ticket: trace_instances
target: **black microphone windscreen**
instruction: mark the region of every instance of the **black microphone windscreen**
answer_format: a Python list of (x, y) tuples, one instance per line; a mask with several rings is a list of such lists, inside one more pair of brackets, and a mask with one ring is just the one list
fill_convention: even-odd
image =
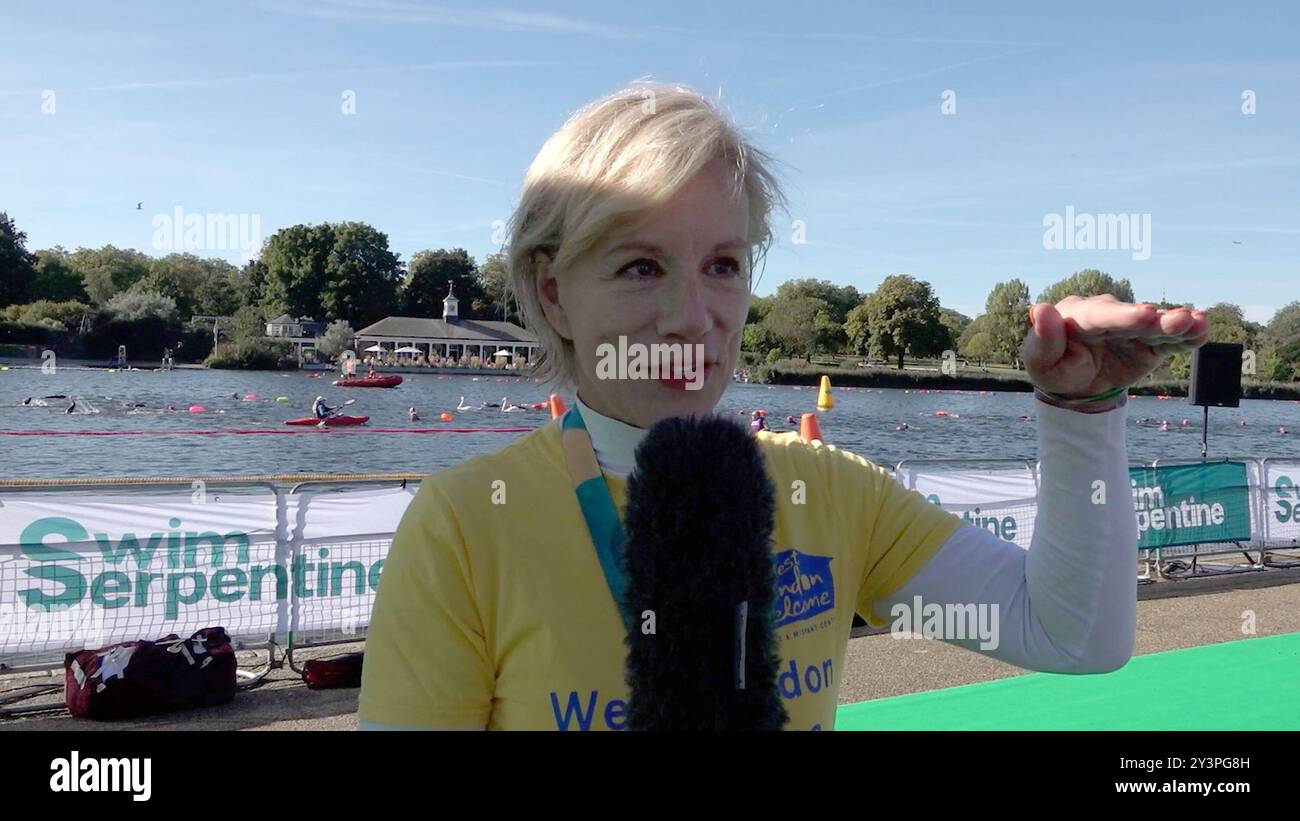
[(758, 444), (748, 432), (728, 419), (708, 417), (663, 419), (648, 432), (636, 453), (636, 467), (628, 481), (625, 517), (627, 586), (625, 603), (634, 620), (627, 635), (628, 728), (670, 730), (781, 729), (787, 717), (777, 686), (778, 656), (773, 628), (776, 581), (771, 552), (776, 497)]

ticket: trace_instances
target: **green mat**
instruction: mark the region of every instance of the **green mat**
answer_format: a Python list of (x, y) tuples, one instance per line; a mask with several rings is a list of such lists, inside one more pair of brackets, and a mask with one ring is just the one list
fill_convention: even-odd
[(1014, 678), (844, 705), (837, 711), (836, 730), (1300, 730), (1300, 632), (1138, 656), (1117, 672), (1098, 675), (1070, 675), (1035, 673)]

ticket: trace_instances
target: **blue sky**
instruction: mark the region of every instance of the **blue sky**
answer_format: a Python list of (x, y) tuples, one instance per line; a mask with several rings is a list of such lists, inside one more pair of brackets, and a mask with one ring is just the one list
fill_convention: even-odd
[[(11, 4), (0, 24), (0, 201), (35, 248), (119, 245), (154, 253), (152, 217), (161, 212), (259, 214), (263, 236), (297, 222), (364, 220), (385, 231), (404, 260), (422, 248), (462, 246), (479, 258), (495, 249), (492, 224), (509, 216), (524, 170), (545, 138), (581, 104), (639, 78), (686, 83), (716, 95), (755, 143), (778, 156), (791, 202), (757, 291), (765, 295), (790, 277), (827, 278), (868, 292), (889, 274), (908, 273), (933, 283), (942, 303), (974, 316), (995, 282), (1019, 276), (1032, 293), (1080, 268), (1095, 267), (1132, 280), (1138, 299), (1238, 303), (1257, 322), (1300, 295), (1300, 8), (1290, 3), (889, 4), (748, 2), (428, 4), (407, 0), (275, 0), (213, 4)], [(1083, 214), (1150, 214), (1150, 251), (1044, 249), (1044, 218), (1069, 207)], [(342, 114), (343, 92), (355, 92), (356, 114)], [(1254, 93), (1255, 114), (1243, 114), (1243, 92)], [(802, 220), (805, 243), (794, 243), (793, 220)], [(956, 113), (941, 110), (948, 91)]]

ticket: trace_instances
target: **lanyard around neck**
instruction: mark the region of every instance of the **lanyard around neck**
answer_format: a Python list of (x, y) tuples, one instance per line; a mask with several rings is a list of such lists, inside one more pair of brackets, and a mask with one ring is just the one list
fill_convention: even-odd
[(627, 578), (623, 560), (626, 537), (618, 512), (600, 469), (589, 434), (577, 406), (567, 411), (560, 420), (562, 448), (577, 498), (613, 599), (627, 628), (631, 630), (634, 620), (626, 608), (625, 597)]

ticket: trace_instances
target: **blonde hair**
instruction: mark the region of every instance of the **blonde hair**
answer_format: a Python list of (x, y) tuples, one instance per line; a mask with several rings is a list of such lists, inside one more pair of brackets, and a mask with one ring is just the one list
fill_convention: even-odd
[(526, 173), (520, 201), (511, 219), (506, 253), (512, 288), (527, 327), (536, 333), (543, 349), (536, 373), (546, 381), (577, 384), (577, 368), (572, 343), (562, 338), (547, 321), (537, 295), (537, 280), (546, 268), (560, 273), (592, 248), (612, 229), (641, 212), (669, 200), (707, 164), (721, 158), (732, 172), (733, 193), (748, 195), (749, 209), (750, 277), (771, 245), (770, 213), (785, 202), (772, 168), (773, 158), (749, 144), (716, 105), (697, 91), (678, 85), (637, 83), (583, 107), (546, 141)]

